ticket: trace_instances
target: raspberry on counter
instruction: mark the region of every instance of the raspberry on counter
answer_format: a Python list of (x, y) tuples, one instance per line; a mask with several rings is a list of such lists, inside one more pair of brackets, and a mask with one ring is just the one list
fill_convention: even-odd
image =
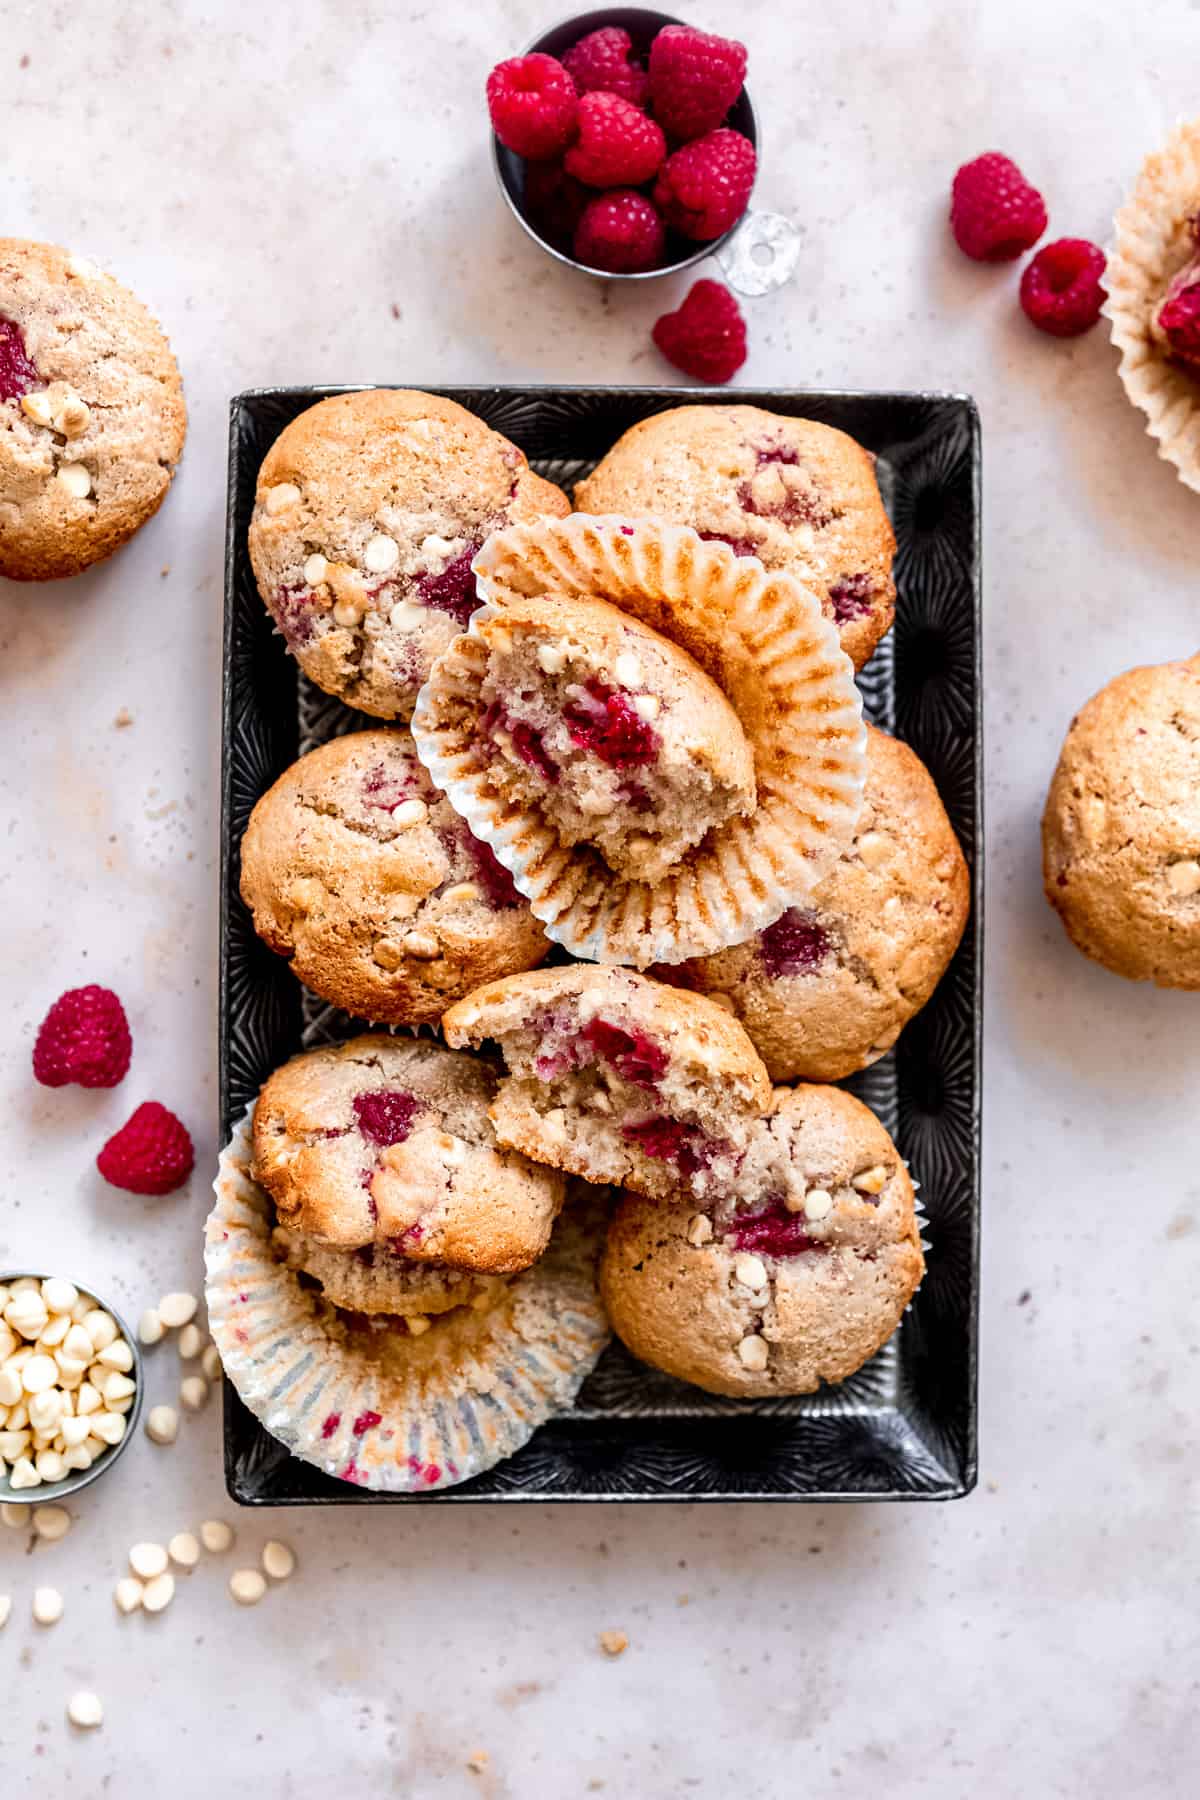
[(953, 180), (950, 222), (958, 247), (972, 259), (987, 261), (1012, 260), (1035, 244), (1047, 227), (1047, 211), (1041, 194), (1027, 181), (1015, 163), (1004, 154), (989, 152), (960, 167)]
[(1079, 335), (1093, 327), (1099, 319), (1106, 292), (1103, 282), (1106, 264), (1105, 253), (1087, 240), (1062, 238), (1042, 248), (1024, 270), (1020, 285), (1020, 301), (1023, 311), (1037, 328), (1060, 338)]
[(194, 1165), (194, 1152), (191, 1137), (178, 1118), (157, 1102), (146, 1102), (137, 1108), (125, 1125), (103, 1147), (97, 1157), (97, 1166), (103, 1177), (113, 1185), (134, 1193), (161, 1196), (173, 1191), (186, 1181)]
[(113, 991), (96, 985), (65, 991), (50, 1009), (39, 1030), (33, 1052), (33, 1073), (40, 1084), (54, 1088), (73, 1083), (89, 1088), (115, 1087), (129, 1070), (132, 1049), (131, 1034), (121, 1001)]
[(745, 323), (734, 295), (723, 285), (707, 278), (696, 282), (677, 311), (659, 317), (651, 334), (659, 350), (678, 368), (700, 380), (713, 383), (727, 382), (745, 362), (747, 351)]

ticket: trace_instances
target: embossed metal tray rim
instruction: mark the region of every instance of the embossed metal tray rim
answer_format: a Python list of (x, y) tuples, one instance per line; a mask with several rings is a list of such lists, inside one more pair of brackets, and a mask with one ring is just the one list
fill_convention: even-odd
[[(471, 1501), (743, 1500), (827, 1502), (958, 1498), (976, 1481), (983, 923), (982, 712), (980, 629), (980, 433), (976, 407), (968, 396), (926, 392), (434, 385), (425, 389), (465, 404), (518, 442), (540, 471), (569, 484), (636, 420), (680, 404), (748, 404), (819, 419), (848, 431), (873, 450), (897, 537), (897, 626), (859, 679), (869, 716), (912, 744), (936, 776), (972, 867), (973, 913), (964, 942), (938, 993), (885, 1060), (848, 1084), (877, 1108), (923, 1185), (930, 1269), (893, 1342), (848, 1384), (797, 1400), (738, 1402), (714, 1398), (641, 1367), (618, 1344), (608, 1351), (571, 1413), (542, 1428), (518, 1456), (464, 1486), (422, 1496), (376, 1495), (342, 1484), (287, 1455), (225, 1386), (225, 1462), (228, 1491), (240, 1504), (442, 1504)], [(353, 386), (250, 389), (231, 401), (224, 639), (219, 1045), (221, 1126), (225, 1137), (270, 1068), (300, 1047), (306, 1017), (299, 986), (287, 966), (256, 940), (237, 891), (239, 837), (253, 801), (298, 753), (304, 682), (271, 627), (249, 569), (245, 532), (260, 458), (286, 422), (315, 401)]]

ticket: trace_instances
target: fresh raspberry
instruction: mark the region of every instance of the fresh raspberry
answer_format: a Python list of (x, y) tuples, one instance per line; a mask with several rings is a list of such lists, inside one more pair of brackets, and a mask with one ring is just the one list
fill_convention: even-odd
[(719, 237), (737, 222), (746, 209), (755, 178), (756, 153), (748, 138), (733, 130), (722, 127), (675, 151), (664, 163), (652, 196), (666, 223), (690, 239), (706, 241)]
[(582, 213), (574, 237), (574, 255), (578, 261), (590, 267), (615, 273), (628, 273), (653, 269), (662, 259), (665, 237), (662, 221), (651, 202), (632, 188), (617, 188), (593, 198)]
[(631, 59), (632, 42), (628, 32), (616, 27), (606, 27), (586, 34), (562, 55), (562, 63), (571, 76), (579, 93), (604, 91), (616, 94), (638, 107), (643, 107), (647, 97), (649, 78), (645, 69)]
[(562, 64), (548, 55), (537, 53), (501, 62), (487, 77), (486, 91), (491, 124), (499, 141), (515, 153), (534, 161), (556, 157), (570, 141), (575, 128), (577, 99), (574, 83)]
[(1192, 237), (1199, 251), (1171, 280), (1156, 318), (1157, 326), (1165, 338), (1172, 354), (1184, 361), (1194, 363), (1200, 360), (1200, 214), (1190, 221)]
[(570, 252), (576, 226), (593, 193), (565, 171), (560, 161), (528, 164), (525, 171), (524, 208), (530, 222), (545, 240), (561, 250)]
[(1026, 180), (1015, 163), (1001, 153), (987, 153), (960, 167), (953, 180), (950, 220), (956, 242), (966, 255), (978, 261), (1009, 261), (1034, 245), (1047, 227), (1047, 211), (1041, 195)]
[(728, 381), (744, 363), (747, 352), (745, 323), (733, 294), (721, 284), (706, 278), (695, 282), (678, 311), (663, 315), (653, 327), (652, 336), (657, 347), (676, 367), (704, 382), (719, 383)]
[(190, 1135), (176, 1116), (158, 1103), (150, 1101), (138, 1107), (127, 1122), (102, 1148), (97, 1158), (97, 1167), (104, 1178), (114, 1186), (142, 1195), (164, 1195), (178, 1188), (186, 1181), (194, 1166), (194, 1151)]
[(1063, 338), (1078, 335), (1096, 325), (1106, 293), (1102, 283), (1106, 258), (1100, 249), (1086, 240), (1063, 238), (1042, 247), (1024, 270), (1020, 285), (1020, 303), (1027, 317), (1041, 330)]
[(566, 171), (591, 187), (635, 186), (650, 179), (661, 166), (667, 149), (661, 128), (628, 101), (613, 93), (593, 92), (584, 95), (578, 104), (578, 139), (565, 158)]
[(685, 143), (719, 127), (741, 91), (746, 72), (747, 52), (744, 44), (683, 25), (663, 27), (652, 42), (649, 57), (650, 93), (654, 114), (669, 134)]
[(37, 1082), (53, 1088), (73, 1083), (89, 1088), (107, 1088), (117, 1086), (129, 1069), (132, 1048), (130, 1031), (122, 1004), (115, 993), (96, 984), (65, 992), (51, 1007), (38, 1032), (33, 1052), (33, 1071)]

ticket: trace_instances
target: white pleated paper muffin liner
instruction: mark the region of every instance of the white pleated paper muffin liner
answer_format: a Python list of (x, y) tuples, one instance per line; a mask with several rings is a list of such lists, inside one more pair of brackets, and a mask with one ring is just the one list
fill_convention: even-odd
[(251, 1413), (293, 1454), (339, 1479), (381, 1492), (426, 1492), (467, 1481), (520, 1450), (539, 1426), (570, 1406), (608, 1341), (608, 1325), (596, 1291), (596, 1268), (605, 1226), (602, 1205), (595, 1194), (576, 1199), (561, 1215), (545, 1256), (509, 1284), (502, 1302), (483, 1312), (464, 1307), (433, 1319), (427, 1332), (414, 1338), (401, 1323), (339, 1313), (275, 1257), (270, 1240), (275, 1214), (267, 1193), (252, 1179), (251, 1112), (242, 1120), (221, 1156), (206, 1233), (206, 1295), (210, 1327), (225, 1371)]
[[(411, 727), (423, 764), (477, 836), (487, 841), (553, 939), (578, 958), (640, 967), (683, 961), (747, 940), (792, 907), (803, 905), (851, 838), (862, 806), (866, 739), (853, 669), (817, 596), (791, 576), (700, 538), (690, 527), (578, 514), (495, 532), (473, 562), (483, 607), (436, 664), (418, 699)], [(603, 598), (684, 648), (729, 698), (753, 751), (758, 794), (757, 809), (714, 830), (661, 879), (648, 884), (617, 875), (591, 846), (564, 847), (550, 822), (511, 798), (474, 755), (476, 704), (487, 658), (477, 625), (503, 612), (506, 595)]]
[(1200, 211), (1200, 121), (1179, 124), (1163, 148), (1146, 159), (1129, 201), (1116, 215), (1105, 280), (1108, 296), (1103, 309), (1110, 321), (1112, 341), (1121, 353), (1120, 376), (1128, 398), (1145, 414), (1147, 432), (1157, 444), (1159, 456), (1174, 465), (1182, 482), (1200, 493), (1200, 380), (1167, 358), (1150, 327), (1169, 280), (1190, 257), (1192, 247), (1187, 230), (1188, 218)]

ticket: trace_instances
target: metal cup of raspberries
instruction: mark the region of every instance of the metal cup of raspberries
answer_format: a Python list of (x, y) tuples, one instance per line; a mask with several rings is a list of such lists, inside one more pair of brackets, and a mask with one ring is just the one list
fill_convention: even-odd
[(525, 53), (497, 65), (486, 80), (495, 167), (502, 193), (525, 231), (561, 263), (604, 278), (643, 279), (683, 269), (709, 255), (729, 236), (745, 214), (756, 174), (758, 126), (744, 83), (747, 57), (743, 44), (686, 26), (667, 15), (639, 8), (584, 13), (536, 39)]

